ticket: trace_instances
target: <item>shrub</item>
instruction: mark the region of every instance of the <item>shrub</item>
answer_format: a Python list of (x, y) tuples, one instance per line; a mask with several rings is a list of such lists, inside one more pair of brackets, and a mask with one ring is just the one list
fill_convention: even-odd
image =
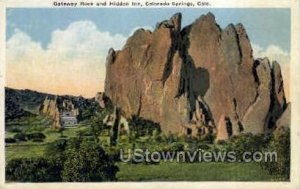
[(5, 138), (5, 143), (15, 143), (16, 141), (16, 139), (12, 138)]
[(98, 143), (90, 142), (84, 141), (86, 142), (82, 142), (78, 148), (73, 148), (67, 149), (66, 154), (66, 161), (64, 162), (62, 176), (63, 181), (81, 182), (102, 181), (111, 181), (116, 180), (116, 174), (118, 170), (118, 166), (115, 166), (113, 162), (103, 149)]
[(184, 151), (184, 144), (179, 142), (175, 142), (170, 144), (169, 144), (163, 147), (162, 150), (163, 151), (177, 152)]
[(17, 133), (22, 132), (22, 130), (21, 129), (17, 127), (14, 127), (9, 131)]
[(27, 134), (26, 135), (27, 139), (30, 140), (44, 140), (46, 137), (43, 133), (39, 132), (35, 132)]
[(61, 181), (60, 176), (61, 165), (56, 161), (48, 160), (44, 158), (21, 158), (17, 159), (9, 160), (6, 166), (6, 179), (9, 181), (30, 182), (50, 182)]
[(278, 135), (273, 135), (268, 146), (264, 148), (264, 151), (271, 152), (275, 151), (276, 153), (277, 151), (277, 161), (273, 162), (261, 162), (261, 167), (266, 170), (271, 174), (284, 176), (284, 178), (289, 179), (290, 175), (290, 130), (287, 130), (282, 133), (276, 134)]
[(47, 144), (46, 148), (45, 149), (45, 156), (48, 157), (57, 156), (61, 156), (62, 154), (65, 150), (67, 146), (67, 140), (65, 139), (60, 139), (58, 140), (57, 140), (51, 143)]
[(136, 137), (145, 136), (152, 136), (153, 133), (154, 135), (154, 130), (158, 130), (156, 132), (160, 133), (161, 131), (160, 126), (159, 124), (154, 122), (150, 120), (145, 119), (141, 117), (135, 115), (128, 121), (129, 123), (130, 131), (135, 133)]
[(235, 151), (237, 155), (237, 157), (242, 157), (242, 156), (245, 151), (250, 152), (260, 151), (268, 144), (269, 140), (269, 136), (259, 135), (254, 135), (250, 133), (245, 133), (247, 134), (242, 134), (238, 136), (234, 136), (228, 141), (224, 144), (225, 149), (228, 151)]
[(216, 136), (215, 134), (209, 133), (208, 134), (204, 136), (201, 140), (201, 141), (206, 143), (209, 144), (213, 144), (215, 140)]
[(89, 129), (84, 129), (86, 130), (82, 130), (76, 131), (77, 136), (93, 136), (93, 135)]
[(106, 153), (98, 143), (93, 142), (76, 138), (74, 138), (70, 141), (64, 140), (62, 139), (47, 145), (44, 157), (32, 158), (22, 158), (10, 160), (6, 165), (6, 178), (8, 181), (29, 182), (41, 182), (74, 181), (80, 182), (99, 181), (111, 181), (116, 180), (116, 174), (118, 170), (118, 167), (114, 165), (114, 162), (111, 156)]
[(18, 133), (14, 135), (14, 139), (21, 141), (27, 141), (27, 137), (25, 133)]

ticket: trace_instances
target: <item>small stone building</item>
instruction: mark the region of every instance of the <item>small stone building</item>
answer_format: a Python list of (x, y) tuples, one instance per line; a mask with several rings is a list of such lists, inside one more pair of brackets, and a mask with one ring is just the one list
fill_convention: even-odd
[(71, 111), (63, 111), (60, 116), (60, 119), (61, 125), (63, 128), (66, 127), (76, 127), (78, 122), (77, 121), (76, 115)]

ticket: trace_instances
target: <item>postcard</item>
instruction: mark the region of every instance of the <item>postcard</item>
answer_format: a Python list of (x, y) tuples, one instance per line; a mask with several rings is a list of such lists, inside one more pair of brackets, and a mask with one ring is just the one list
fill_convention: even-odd
[(154, 0), (118, 0), (23, 1), (14, 0), (0, 2), (1, 66), (0, 70), (1, 86), (0, 100), (1, 108), (1, 188), (100, 188), (264, 188), (300, 188), (300, 151), (298, 145), (300, 139), (299, 116), (299, 48), (299, 2), (295, 0), (285, 1), (266, 1), (250, 0), (242, 2), (234, 0), (227, 1), (211, 0), (170, 1)]

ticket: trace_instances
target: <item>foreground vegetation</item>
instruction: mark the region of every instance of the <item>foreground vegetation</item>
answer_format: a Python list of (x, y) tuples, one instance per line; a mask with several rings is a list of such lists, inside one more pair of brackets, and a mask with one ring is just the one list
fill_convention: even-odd
[[(166, 135), (160, 132), (159, 125), (150, 121), (135, 117), (130, 122), (130, 133), (121, 134), (116, 141), (112, 143), (111, 128), (103, 124), (102, 119), (111, 111), (103, 111), (90, 119), (80, 123), (78, 127), (55, 131), (50, 129), (51, 120), (42, 116), (28, 116), (9, 121), (6, 125), (6, 177), (7, 181), (36, 182), (73, 181), (85, 182), (90, 181), (203, 181), (276, 181), (289, 179), (289, 131), (276, 136), (271, 136), (244, 134), (237, 137), (233, 137), (228, 141), (215, 142), (213, 134), (203, 138), (181, 137), (171, 134)], [(147, 149), (160, 152), (169, 151), (187, 151), (192, 152), (199, 149), (212, 152), (221, 152), (234, 150), (240, 157), (243, 151), (278, 151), (278, 163), (266, 163), (213, 162), (205, 163), (176, 163), (172, 162), (148, 163), (139, 163), (133, 161), (126, 163), (120, 161), (120, 149), (136, 149), (134, 148)]]
[(116, 163), (120, 170), (117, 174), (118, 181), (277, 181), (283, 179), (275, 175), (268, 174), (268, 172), (261, 169), (259, 164), (255, 163), (218, 163), (214, 162), (208, 163), (180, 163), (164, 162), (157, 165), (134, 164), (122, 163)]

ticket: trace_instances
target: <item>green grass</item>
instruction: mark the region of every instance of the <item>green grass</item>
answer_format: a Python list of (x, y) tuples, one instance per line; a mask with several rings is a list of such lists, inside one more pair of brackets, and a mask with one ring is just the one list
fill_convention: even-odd
[[(16, 158), (32, 157), (41, 156), (44, 154), (44, 151), (47, 144), (53, 142), (61, 137), (61, 135), (59, 132), (53, 131), (49, 128), (42, 132), (46, 135), (46, 139), (42, 142), (35, 142), (29, 141), (23, 142), (19, 142), (8, 144), (6, 144), (5, 151), (6, 161)], [(81, 130), (88, 129), (85, 127), (80, 127), (76, 128), (71, 128), (65, 129), (62, 134), (68, 138), (75, 137), (77, 132)], [(13, 137), (14, 133), (6, 132), (6, 137)]]
[(42, 132), (47, 136), (43, 142), (21, 141), (14, 143), (6, 144), (5, 150), (6, 154), (6, 161), (16, 158), (32, 157), (41, 156), (44, 154), (44, 151), (47, 144), (52, 142), (62, 137), (62, 135), (68, 138), (75, 137), (78, 131), (88, 129), (88, 127), (83, 125), (79, 124), (79, 126), (75, 128), (67, 128), (61, 133), (54, 131), (50, 128), (52, 121), (51, 119), (45, 116), (40, 115), (32, 116), (23, 117), (12, 120), (8, 120), (5, 125), (5, 138), (13, 138), (17, 132), (13, 132), (13, 129), (17, 128), (26, 133), (37, 132)]
[(184, 163), (166, 162), (161, 163), (149, 165), (145, 164), (136, 164), (118, 163), (120, 171), (116, 174), (119, 181), (274, 181), (280, 179), (279, 177), (269, 175), (266, 171), (262, 170), (257, 163), (190, 163)]
[(30, 144), (32, 145), (9, 145), (5, 147), (5, 150), (6, 162), (12, 159), (19, 158), (26, 158), (42, 156), (44, 154), (44, 150), (46, 146), (47, 145), (39, 144), (35, 144), (37, 145)]
[[(14, 129), (18, 129), (25, 133), (38, 132), (43, 132), (46, 136), (46, 138), (43, 143), (47, 143), (52, 142), (58, 139), (63, 135), (69, 138), (71, 137), (75, 137), (77, 132), (81, 130), (87, 129), (88, 123), (89, 122), (85, 122), (83, 126), (81, 123), (78, 127), (74, 128), (66, 128), (62, 133), (62, 134), (58, 132), (51, 129), (52, 120), (49, 117), (41, 115), (32, 115), (14, 119), (15, 120), (8, 120), (5, 124), (5, 137), (7, 138), (11, 138), (17, 133), (12, 130)], [(28, 141), (30, 142), (20, 142), (23, 144), (31, 144), (32, 142)], [(11, 145), (17, 145), (20, 143), (15, 143), (17, 144), (8, 144)]]
[(60, 138), (62, 137), (60, 136), (66, 136), (64, 137), (70, 138), (75, 137), (79, 131), (85, 130), (88, 128), (84, 126), (79, 126), (75, 128), (67, 128), (63, 130), (62, 134), (56, 131), (54, 131), (50, 128), (45, 129), (43, 133), (46, 135), (46, 138), (44, 142), (47, 143), (52, 142)]

